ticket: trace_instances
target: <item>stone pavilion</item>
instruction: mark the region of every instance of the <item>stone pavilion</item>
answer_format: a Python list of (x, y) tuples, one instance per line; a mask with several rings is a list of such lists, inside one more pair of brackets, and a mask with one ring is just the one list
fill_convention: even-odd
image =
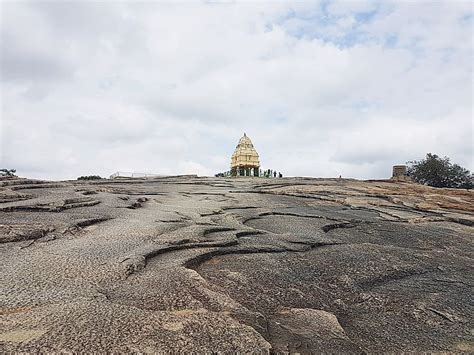
[(238, 144), (231, 158), (231, 176), (259, 176), (259, 171), (260, 167), (259, 156), (253, 145), (251, 140), (245, 133), (240, 139)]

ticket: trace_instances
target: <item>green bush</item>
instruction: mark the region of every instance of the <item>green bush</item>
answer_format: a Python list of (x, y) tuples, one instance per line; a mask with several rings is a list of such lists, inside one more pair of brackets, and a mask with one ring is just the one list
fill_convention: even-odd
[(0, 169), (0, 176), (13, 177), (15, 177), (16, 170), (14, 169)]
[(100, 176), (96, 175), (91, 175), (87, 176), (81, 176), (76, 179), (78, 180), (98, 180), (103, 179)]

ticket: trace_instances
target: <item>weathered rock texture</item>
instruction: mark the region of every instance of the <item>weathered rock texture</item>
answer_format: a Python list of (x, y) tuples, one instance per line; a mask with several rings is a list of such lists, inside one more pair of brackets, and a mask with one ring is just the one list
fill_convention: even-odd
[(157, 352), (162, 351), (229, 352), (328, 352), (473, 351), (472, 317), (474, 193), (465, 190), (435, 189), (408, 183), (366, 182), (352, 180), (294, 179), (216, 179), (185, 177), (54, 183), (22, 179), (0, 182), (0, 260), (1, 266), (0, 313), (0, 352)]

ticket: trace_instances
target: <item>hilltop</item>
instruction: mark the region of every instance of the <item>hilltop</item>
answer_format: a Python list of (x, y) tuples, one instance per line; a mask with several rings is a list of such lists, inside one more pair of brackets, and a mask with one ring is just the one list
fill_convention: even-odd
[(0, 261), (2, 265), (0, 350), (24, 352), (53, 351), (77, 352), (240, 351), (333, 352), (474, 351), (471, 332), (472, 316), (474, 192), (468, 190), (438, 189), (404, 182), (295, 178), (270, 179), (248, 178), (227, 179), (182, 176), (136, 179), (50, 182), (26, 179), (0, 180)]

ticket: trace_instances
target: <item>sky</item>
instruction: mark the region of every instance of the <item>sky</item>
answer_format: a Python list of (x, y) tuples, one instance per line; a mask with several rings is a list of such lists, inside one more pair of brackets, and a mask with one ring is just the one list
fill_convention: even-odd
[(44, 179), (74, 179), (82, 175), (99, 175), (106, 177), (117, 171), (163, 174), (187, 174), (210, 175), (229, 170), (231, 155), (244, 131), (251, 138), (260, 156), (262, 168), (281, 171), (284, 176), (347, 177), (370, 179), (390, 177), (393, 165), (423, 158), (429, 152), (448, 157), (453, 161), (473, 171), (473, 2), (452, 0), (435, 2), (415, 1), (214, 2), (22, 1), (0, 1), (0, 105), (0, 168), (16, 169), (19, 176)]

